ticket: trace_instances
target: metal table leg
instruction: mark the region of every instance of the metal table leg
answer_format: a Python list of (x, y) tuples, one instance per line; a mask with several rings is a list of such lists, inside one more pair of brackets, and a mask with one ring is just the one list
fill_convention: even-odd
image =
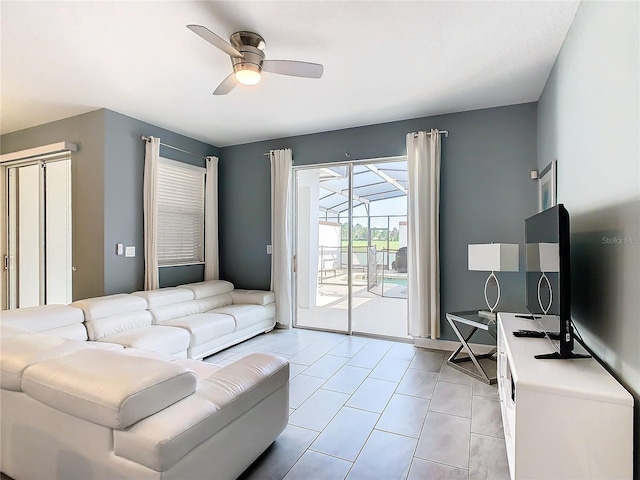
[[(467, 337), (463, 336), (459, 329), (453, 320), (447, 317), (450, 324), (461, 344), (452, 354), (447, 361), (448, 365), (473, 377), (480, 381), (490, 385), (495, 384), (497, 380), (495, 377), (490, 378), (478, 361), (479, 359), (492, 358), (498, 348), (493, 348), (491, 352), (479, 355), (475, 355), (468, 344), (469, 340), (478, 329), (477, 327), (473, 327)], [(477, 373), (461, 366), (460, 364), (471, 360), (479, 372)], [(456, 358), (464, 348), (469, 355), (466, 357)]]

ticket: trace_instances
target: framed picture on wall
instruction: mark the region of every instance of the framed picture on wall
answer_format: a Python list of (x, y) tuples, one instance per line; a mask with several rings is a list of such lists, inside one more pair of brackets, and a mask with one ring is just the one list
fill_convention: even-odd
[(557, 203), (557, 160), (554, 160), (541, 171), (538, 180), (538, 211), (540, 212), (556, 205)]

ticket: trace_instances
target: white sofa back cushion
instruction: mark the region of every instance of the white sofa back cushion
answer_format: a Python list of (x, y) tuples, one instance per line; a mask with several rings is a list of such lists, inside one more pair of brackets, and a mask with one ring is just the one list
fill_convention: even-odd
[(228, 293), (234, 290), (234, 285), (228, 281), (220, 280), (212, 280), (208, 281), (183, 285), (178, 288), (188, 289), (194, 292), (195, 299), (199, 299), (205, 297), (209, 297)]
[(87, 333), (83, 324), (84, 316), (82, 310), (73, 306), (65, 305), (46, 305), (42, 306), (28, 307), (0, 312), (0, 324), (33, 332), (45, 332), (49, 334), (80, 341), (87, 340)]
[(149, 310), (165, 306), (189, 301), (194, 299), (194, 293), (192, 290), (175, 287), (169, 287), (156, 290), (142, 291), (135, 292), (132, 294), (145, 299), (147, 302)]
[(159, 360), (98, 349), (86, 349), (60, 357), (30, 365), (23, 373), (22, 390), (36, 400), (64, 412), (110, 428), (123, 429), (138, 421), (162, 410), (195, 392), (197, 381), (195, 373), (179, 365)]
[(71, 305), (83, 309), (85, 321), (92, 321), (113, 316), (147, 309), (147, 301), (138, 296), (127, 294), (117, 294), (108, 296), (91, 298), (82, 300), (75, 301)]
[(107, 336), (142, 327), (151, 326), (153, 322), (151, 313), (147, 311), (147, 301), (139, 296), (126, 294), (119, 294), (111, 296), (100, 297), (76, 301), (72, 305), (81, 309), (84, 313), (86, 329), (90, 340), (95, 341)]
[(217, 296), (206, 297), (195, 300), (198, 304), (201, 311), (203, 313), (225, 306), (232, 305), (233, 301), (232, 296), (228, 294), (215, 295)]
[(96, 341), (108, 336), (143, 327), (151, 326), (153, 322), (150, 312), (146, 311), (134, 312), (116, 315), (114, 316), (88, 322), (85, 323), (88, 334), (90, 340)]
[(86, 349), (92, 349), (84, 342), (79, 342), (55, 336), (41, 335), (20, 335), (22, 336), (3, 337), (0, 341), (0, 387), (6, 390), (21, 391), (22, 376), (26, 368), (38, 362)]

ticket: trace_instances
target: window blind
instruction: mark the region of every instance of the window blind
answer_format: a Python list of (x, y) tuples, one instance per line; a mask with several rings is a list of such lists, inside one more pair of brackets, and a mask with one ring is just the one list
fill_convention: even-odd
[(205, 169), (181, 162), (160, 158), (158, 172), (158, 194), (157, 253), (159, 266), (194, 264), (204, 262), (204, 213)]

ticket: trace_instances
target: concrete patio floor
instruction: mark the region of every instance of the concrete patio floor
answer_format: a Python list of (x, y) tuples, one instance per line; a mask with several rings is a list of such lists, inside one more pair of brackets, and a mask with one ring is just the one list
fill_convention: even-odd
[[(359, 333), (391, 337), (401, 339), (407, 339), (412, 338), (407, 335), (407, 314), (406, 285), (391, 283), (386, 280), (383, 286), (381, 279), (372, 292), (368, 291), (363, 273), (354, 272), (353, 286), (352, 331)], [(318, 288), (315, 307), (309, 308), (297, 307), (297, 315), (296, 326), (339, 331), (346, 331), (348, 326), (348, 293), (347, 278), (345, 273), (339, 272), (330, 278), (324, 277)], [(392, 281), (403, 281), (396, 276)], [(380, 296), (384, 287), (384, 296)]]

